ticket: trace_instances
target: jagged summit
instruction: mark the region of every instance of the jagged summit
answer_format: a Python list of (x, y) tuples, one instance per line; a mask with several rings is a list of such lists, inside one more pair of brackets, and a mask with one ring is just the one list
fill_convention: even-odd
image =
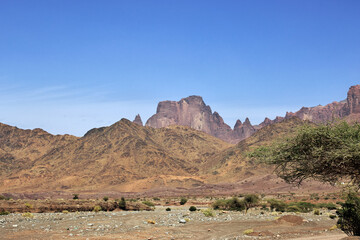
[(143, 126), (143, 124), (140, 114), (137, 114), (134, 120), (132, 121), (135, 123), (141, 126)]
[[(183, 98), (179, 101), (163, 101), (158, 104), (156, 113), (148, 119), (145, 125), (150, 127), (159, 128), (166, 127), (172, 125), (180, 125), (187, 126), (202, 131), (231, 143), (236, 143), (246, 137), (248, 131), (233, 131), (230, 126), (226, 124), (218, 112), (212, 112), (210, 106), (206, 105), (201, 96), (190, 96), (186, 98)], [(250, 121), (248, 126), (251, 126)]]

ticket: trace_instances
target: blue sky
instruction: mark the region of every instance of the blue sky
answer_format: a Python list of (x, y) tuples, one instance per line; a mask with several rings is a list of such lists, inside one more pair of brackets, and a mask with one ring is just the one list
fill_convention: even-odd
[(190, 95), (201, 95), (213, 111), (217, 111), (231, 127), (237, 119), (244, 120), (247, 116), (255, 125), (267, 117), (273, 118), (277, 115), (285, 115), (286, 111), (295, 111), (304, 106), (324, 105), (333, 101), (345, 99), (349, 87), (360, 83), (360, 0), (294, 0), (290, 1), (248, 0), (224, 1), (203, 0), (130, 0), (105, 1), (79, 0), (2, 0), (0, 6), (0, 122), (24, 128), (42, 128), (54, 134), (68, 133), (80, 136), (91, 128), (109, 125), (124, 117), (132, 120), (137, 113), (141, 114), (144, 122), (154, 113), (158, 102), (164, 100), (177, 100)]

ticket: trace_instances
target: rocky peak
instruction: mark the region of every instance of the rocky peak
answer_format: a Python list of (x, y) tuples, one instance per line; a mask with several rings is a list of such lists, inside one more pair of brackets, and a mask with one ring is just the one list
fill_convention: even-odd
[(173, 101), (165, 101), (159, 103), (157, 109), (157, 113), (152, 116), (147, 120), (146, 125), (150, 127), (159, 128), (166, 127), (170, 125), (179, 125), (188, 126), (197, 130), (199, 130), (229, 142), (233, 140), (232, 130), (224, 121), (220, 114), (216, 112), (212, 113), (212, 111), (210, 107), (206, 105), (201, 96), (190, 96), (186, 98), (182, 98), (179, 102)]
[(348, 92), (347, 96), (347, 100), (346, 104), (347, 104), (344, 110), (345, 114), (347, 115), (355, 113), (360, 113), (360, 85), (354, 85), (356, 86), (351, 86)]
[(190, 96), (186, 98), (182, 98), (180, 101), (180, 102), (184, 101), (188, 103), (188, 104), (199, 105), (205, 106), (205, 104), (202, 97), (201, 96), (193, 95), (191, 96)]
[(271, 121), (267, 116), (261, 124), (260, 122), (260, 126), (261, 128), (269, 125), (273, 123), (272, 119)]
[(234, 126), (234, 130), (235, 129), (241, 128), (243, 124), (242, 123), (242, 122), (238, 119), (235, 124)]
[(245, 125), (252, 126), (250, 121), (249, 118), (246, 118), (244, 124)]
[(141, 118), (139, 114), (138, 113), (133, 121), (133, 123), (135, 123), (141, 126), (143, 126), (143, 123)]
[(239, 119), (236, 123), (234, 129), (234, 138), (240, 141), (252, 135), (256, 130), (252, 125), (249, 119), (250, 118), (246, 118), (243, 124)]

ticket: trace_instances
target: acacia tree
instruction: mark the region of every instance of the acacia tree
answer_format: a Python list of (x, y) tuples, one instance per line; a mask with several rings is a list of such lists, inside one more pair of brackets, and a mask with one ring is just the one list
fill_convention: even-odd
[[(360, 185), (360, 124), (349, 125), (345, 122), (330, 125), (322, 125), (315, 127), (307, 125), (300, 130), (296, 136), (285, 141), (268, 147), (261, 147), (254, 151), (251, 155), (257, 159), (261, 159), (267, 163), (275, 165), (275, 171), (277, 175), (289, 183), (301, 184), (306, 179), (310, 178), (324, 182), (334, 184), (339, 181), (344, 180), (348, 181), (354, 185), (359, 191)], [(346, 202), (342, 204), (342, 209), (336, 211), (339, 217), (338, 224), (341, 229), (349, 235), (360, 236), (360, 198), (354, 193), (349, 192)]]
[(342, 180), (348, 180), (358, 187), (360, 187), (360, 124), (351, 125), (345, 122), (335, 124), (315, 126), (306, 125), (300, 129), (297, 135), (282, 142), (268, 147), (260, 147), (253, 152), (251, 156), (271, 164), (275, 165), (275, 173), (286, 182), (300, 184), (306, 179), (310, 178), (333, 184)]

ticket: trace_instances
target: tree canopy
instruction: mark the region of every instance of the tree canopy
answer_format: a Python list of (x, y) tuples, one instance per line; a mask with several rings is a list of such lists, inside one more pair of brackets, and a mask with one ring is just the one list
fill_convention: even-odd
[(287, 182), (292, 183), (300, 184), (306, 179), (310, 178), (333, 184), (340, 181), (351, 181), (355, 186), (360, 187), (360, 124), (349, 124), (345, 122), (340, 123), (316, 126), (306, 125), (300, 129), (298, 133), (293, 137), (287, 139), (280, 143), (274, 144), (268, 147), (261, 147), (255, 150), (250, 156), (275, 165), (275, 173)]

